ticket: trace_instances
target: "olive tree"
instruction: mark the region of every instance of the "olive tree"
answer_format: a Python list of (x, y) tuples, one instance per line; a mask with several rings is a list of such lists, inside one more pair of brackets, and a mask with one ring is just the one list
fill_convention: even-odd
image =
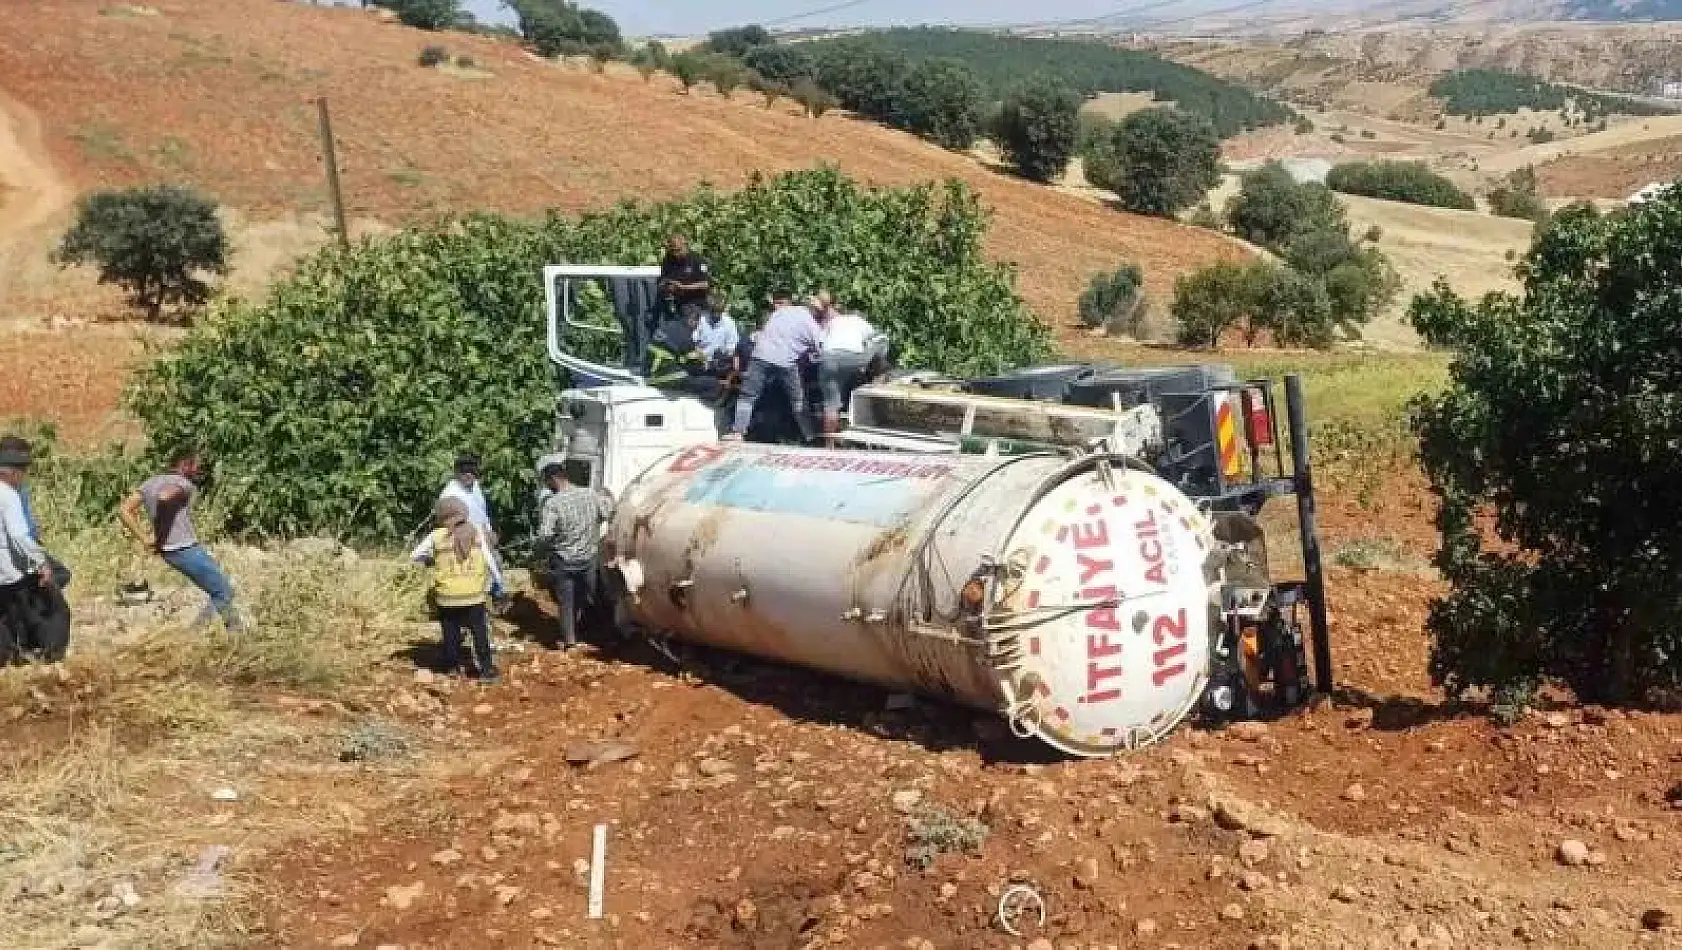
[(165, 306), (203, 304), (210, 296), (210, 287), (201, 276), (225, 274), (227, 269), (227, 240), (213, 201), (191, 190), (173, 186), (155, 186), (119, 191), (100, 191), (79, 201), (76, 222), (62, 239), (53, 256), (62, 267), (92, 263), (98, 267), (100, 283), (114, 283), (128, 290), (133, 305), (144, 309), (152, 320), (159, 319)]

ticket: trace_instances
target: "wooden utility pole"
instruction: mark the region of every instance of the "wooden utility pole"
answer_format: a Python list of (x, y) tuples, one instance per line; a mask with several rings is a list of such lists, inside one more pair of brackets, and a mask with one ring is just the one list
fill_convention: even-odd
[(329, 192), (333, 208), (336, 228), (341, 246), (348, 249), (349, 245), (348, 229), (327, 99), (323, 97), (317, 99), (320, 136)]

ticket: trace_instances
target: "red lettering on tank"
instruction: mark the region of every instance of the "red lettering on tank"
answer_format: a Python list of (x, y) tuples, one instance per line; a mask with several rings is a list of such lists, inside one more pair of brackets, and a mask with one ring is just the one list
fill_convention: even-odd
[[(1156, 645), (1163, 648), (1154, 652), (1152, 681), (1155, 686), (1160, 687), (1173, 678), (1186, 673), (1187, 669), (1185, 662), (1172, 662), (1184, 657), (1188, 650), (1185, 640), (1187, 632), (1187, 613), (1182, 608), (1173, 616), (1158, 616), (1152, 624), (1152, 636)], [(1178, 641), (1165, 645), (1165, 641), (1170, 639)]]
[(1144, 576), (1148, 580), (1161, 585), (1166, 585), (1167, 581), (1163, 548), (1155, 512), (1147, 510), (1145, 517), (1134, 524), (1135, 534), (1140, 555), (1146, 566)]
[(1117, 688), (1099, 689), (1107, 681), (1123, 675), (1121, 666), (1105, 667), (1094, 661), (1088, 661), (1088, 691), (1080, 700), (1084, 703), (1096, 703), (1109, 701), (1121, 697), (1121, 690)]
[(1158, 649), (1156, 656), (1156, 669), (1150, 673), (1150, 685), (1155, 686), (1161, 686), (1168, 681), (1186, 672), (1186, 663), (1178, 662), (1172, 666), (1166, 666), (1167, 662), (1186, 653), (1186, 644), (1175, 644), (1167, 649)]
[(1111, 642), (1106, 634), (1087, 634), (1087, 656), (1094, 659), (1116, 655), (1122, 651), (1122, 644)]
[(1116, 615), (1116, 609), (1112, 606), (1102, 606), (1088, 611), (1086, 615), (1086, 627), (1117, 631), (1121, 629), (1121, 624)]
[(1153, 625), (1153, 641), (1160, 646), (1168, 635), (1178, 639), (1184, 639), (1186, 635), (1186, 611), (1181, 608), (1174, 617), (1160, 616), (1155, 619)]
[(1114, 571), (1114, 560), (1092, 558), (1082, 552), (1076, 556), (1081, 570), (1080, 584), (1087, 585), (1098, 573)]
[(1107, 546), (1109, 543), (1108, 526), (1106, 521), (1101, 520), (1090, 523), (1075, 523), (1071, 525), (1073, 536), (1073, 546), (1078, 550)]

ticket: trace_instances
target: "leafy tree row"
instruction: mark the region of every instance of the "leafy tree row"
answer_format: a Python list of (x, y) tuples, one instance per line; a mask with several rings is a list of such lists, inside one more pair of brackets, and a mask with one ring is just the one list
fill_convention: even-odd
[(1049, 355), (1050, 332), (1024, 308), (1007, 267), (987, 262), (981, 250), (988, 214), (961, 182), (870, 191), (829, 168), (759, 180), (733, 194), (703, 188), (685, 199), (659, 204), (622, 204), (607, 212), (534, 221), (480, 215), (361, 241), (347, 252), (331, 246), (308, 259), (257, 302), (226, 300), (173, 350), (139, 374), (129, 401), (154, 446), (200, 444), (216, 456), (220, 498), (236, 531), (257, 535), (316, 532), (389, 543), (422, 522), (455, 453), (469, 446), (482, 455), (487, 488), (510, 536), (520, 533), (533, 457), (549, 444), (557, 379), (545, 353), (541, 267), (554, 263), (653, 264), (668, 233), (683, 232), (712, 261), (714, 278), (749, 325), (774, 285), (831, 289), (866, 312), (902, 347), (907, 363), (964, 375), (994, 372)]
[(1280, 260), (1218, 264), (1182, 278), (1177, 284), (1173, 311), (1183, 343), (1216, 346), (1228, 332), (1237, 331), (1252, 345), (1265, 333), (1280, 345), (1328, 346), (1340, 336), (1353, 338), (1393, 300), (1401, 285), (1393, 267), (1377, 248), (1365, 245), (1351, 237), (1343, 208), (1329, 189), (1316, 183), (1296, 183), (1282, 166), (1275, 163), (1244, 176), (1242, 189), (1226, 209), (1234, 232), (1276, 254)]
[(1327, 185), (1334, 191), (1379, 199), (1458, 210), (1475, 210), (1475, 200), (1446, 178), (1434, 172), (1421, 162), (1382, 160), (1340, 164), (1332, 169), (1327, 178)]
[[(1180, 109), (1206, 117), (1223, 138), (1247, 129), (1285, 122), (1293, 115), (1286, 106), (1198, 70), (1174, 63), (1151, 53), (1122, 49), (1096, 42), (1018, 37), (975, 31), (934, 28), (906, 28), (799, 44), (820, 62), (838, 46), (850, 50), (850, 58), (887, 67), (881, 77), (855, 73), (848, 77), (859, 81), (858, 98), (870, 99), (870, 89), (928, 59), (954, 59), (968, 66), (983, 85), (985, 97), (993, 101), (1001, 100), (1026, 77), (1038, 75), (1053, 78), (1083, 98), (1102, 92), (1153, 92), (1159, 100), (1172, 100)], [(824, 83), (834, 95), (846, 103), (856, 90)]]
[[(1454, 353), (1447, 391), (1419, 401), (1415, 414), (1422, 460), (1441, 505), (1438, 521), (1443, 540), (1436, 561), (1452, 591), (1434, 604), (1427, 624), (1434, 637), (1430, 672), (1453, 698), (1477, 691), (1495, 700), (1497, 712), (1516, 713), (1545, 685), (1564, 684), (1583, 702), (1637, 703), (1675, 696), (1682, 683), (1682, 606), (1673, 583), (1682, 569), (1682, 537), (1674, 529), (1682, 510), (1672, 477), (1682, 462), (1682, 315), (1682, 193), (1674, 190), (1652, 201), (1604, 217), (1585, 205), (1556, 213), (1519, 266), (1522, 294), (1490, 294), (1473, 304), (1442, 285), (1413, 302), (1412, 322), (1427, 341)], [(1485, 530), (1492, 524), (1499, 543), (1486, 543)]]
[(1450, 115), (1479, 116), (1516, 112), (1522, 109), (1544, 112), (1565, 110), (1573, 104), (1589, 120), (1613, 114), (1640, 115), (1667, 114), (1670, 110), (1634, 99), (1588, 92), (1545, 81), (1536, 77), (1502, 70), (1468, 69), (1445, 74), (1434, 81), (1429, 88), (1430, 95), (1445, 100), (1444, 111)]
[[(516, 13), (519, 35), (536, 52), (544, 56), (589, 54), (602, 58), (615, 58), (623, 52), (623, 42), (618, 25), (612, 18), (598, 10), (581, 7), (572, 0), (506, 0), (506, 5)], [(372, 4), (393, 11), (401, 22), (409, 26), (432, 31), (457, 30), (498, 34), (502, 29), (482, 27), (459, 0), (364, 0), (364, 5)]]

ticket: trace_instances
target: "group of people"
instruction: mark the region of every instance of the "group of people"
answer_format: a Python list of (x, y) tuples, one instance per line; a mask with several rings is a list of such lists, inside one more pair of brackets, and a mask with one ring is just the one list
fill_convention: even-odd
[[(70, 641), (70, 611), (62, 592), (72, 579), (70, 571), (44, 549), (27, 487), (35, 459), (34, 447), (25, 439), (9, 436), (0, 439), (0, 665), (27, 657), (53, 663), (63, 657)], [(143, 482), (125, 498), (117, 513), (121, 522), (149, 551), (157, 554), (207, 595), (207, 603), (196, 620), (200, 625), (219, 615), (232, 632), (244, 629), (244, 621), (235, 606), (232, 587), (217, 561), (199, 541), (193, 523), (193, 508), (204, 472), (198, 452), (183, 450), (171, 456), (167, 470)]]
[[(480, 479), (479, 459), (469, 453), (458, 457), (453, 478), (444, 488), (435, 505), (434, 526), (411, 553), (412, 559), (431, 568), (429, 595), (439, 621), (442, 641), (441, 664), (446, 673), (466, 673), (461, 646), (465, 634), (472, 636), (474, 671), (481, 682), (494, 684), (499, 678), (489, 637), (490, 607), (505, 596), (506, 589), (489, 508)], [(548, 567), (563, 645), (569, 649), (577, 645), (580, 617), (593, 604), (602, 526), (610, 514), (611, 500), (603, 493), (573, 481), (562, 464), (547, 465), (541, 474), (547, 490), (542, 503), (537, 541)]]
[(682, 234), (670, 237), (661, 267), (660, 288), (668, 316), (655, 334), (648, 377), (657, 385), (680, 380), (689, 368), (708, 376), (738, 381), (736, 409), (721, 427), (725, 439), (741, 439), (752, 423), (757, 404), (770, 386), (784, 390), (802, 436), (808, 442), (816, 439), (807, 405), (803, 369), (815, 366), (822, 398), (821, 433), (827, 439), (839, 432), (841, 410), (848, 390), (867, 374), (873, 362), (886, 357), (887, 340), (864, 316), (844, 309), (831, 292), (822, 289), (800, 304), (791, 290), (778, 288), (771, 296), (771, 311), (761, 328), (745, 342), (721, 295), (714, 289), (709, 264), (690, 248)]
[[(452, 673), (468, 671), (461, 648), (464, 635), (472, 636), (473, 671), (482, 682), (497, 682), (498, 674), (489, 635), (489, 607), (507, 594), (490, 509), (481, 483), (479, 459), (463, 453), (435, 503), (434, 526), (411, 553), (413, 559), (430, 567), (429, 593), (442, 630), (442, 669)], [(35, 460), (33, 445), (20, 437), (0, 437), (0, 666), (25, 657), (51, 663), (63, 658), (70, 640), (70, 610), (63, 594), (71, 573), (43, 547), (27, 485)], [(207, 600), (192, 624), (197, 628), (220, 618), (231, 633), (248, 628), (225, 570), (198, 537), (193, 511), (208, 473), (200, 452), (185, 449), (172, 454), (165, 470), (141, 483), (123, 499), (116, 516), (132, 536), (200, 590)], [(569, 648), (578, 642), (579, 617), (593, 602), (602, 525), (609, 515), (611, 501), (604, 494), (569, 480), (564, 466), (556, 464), (542, 472), (548, 491), (542, 506), (539, 540), (548, 561), (562, 639)]]

